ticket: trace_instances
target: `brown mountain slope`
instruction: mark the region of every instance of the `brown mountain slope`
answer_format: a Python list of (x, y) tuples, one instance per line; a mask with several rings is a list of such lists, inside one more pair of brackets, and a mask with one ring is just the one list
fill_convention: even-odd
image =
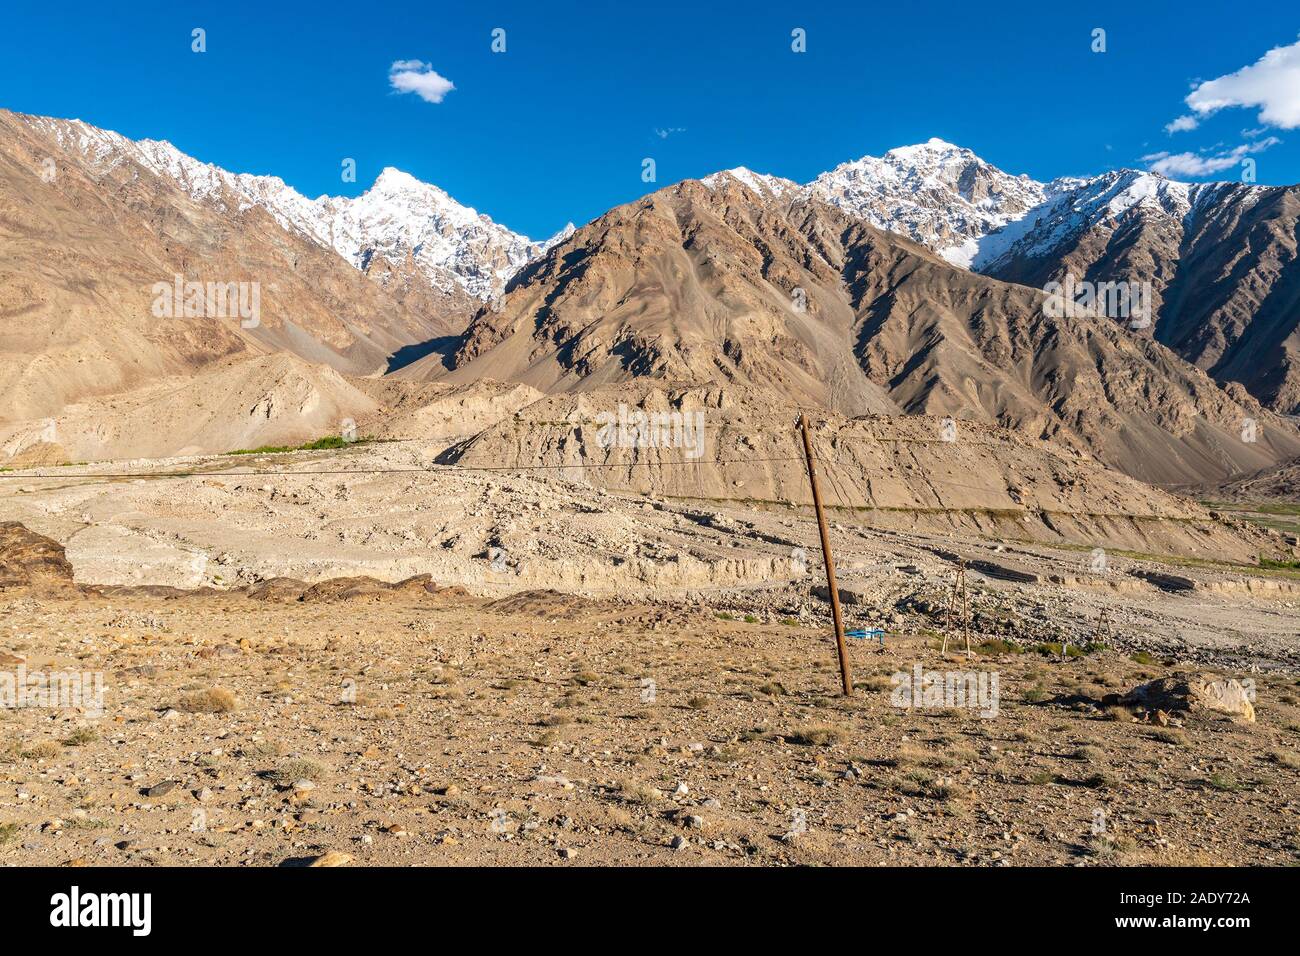
[(37, 467), (65, 463), (212, 454), (270, 446), (294, 446), (326, 436), (348, 436), (363, 439), (412, 439), (428, 445), (433, 455), (455, 442), (463, 441), (543, 397), (529, 386), (482, 381), (460, 386), (445, 383), (405, 382), (388, 378), (349, 378), (326, 366), (308, 363), (287, 352), (257, 357), (236, 357), (207, 365), (195, 371), (161, 379), (125, 392), (69, 405), (56, 416), (36, 421), (0, 424), (0, 464), (10, 468)]
[[(1044, 311), (1042, 293), (956, 270), (866, 226), (857, 226), (845, 239), (853, 252), (845, 272), (861, 317), (856, 332), (862, 364), (872, 378), (888, 385), (891, 396), (907, 411), (1004, 424), (1030, 435), (1089, 449), (1103, 461), (1131, 475), (1156, 484), (1184, 485), (1255, 469), (1293, 455), (1300, 438), (1293, 424), (1261, 408), (1240, 386), (1221, 387), (1166, 348), (1103, 318), (1052, 317)], [(1243, 440), (1247, 421), (1253, 421), (1252, 441)]]
[[(863, 224), (817, 201), (760, 195), (724, 174), (711, 187), (690, 180), (614, 210), (582, 229), (514, 279), (497, 311), (479, 311), (450, 360), (452, 382), (484, 377), (525, 382), (548, 392), (587, 390), (640, 377), (755, 385), (798, 403), (818, 404), (851, 415), (905, 411), (996, 423), (1094, 452), (1103, 462), (1155, 484), (1191, 484), (1266, 467), (1300, 452), (1300, 434), (1292, 424), (1265, 411), (1241, 389), (1226, 391), (1160, 344), (1134, 337), (1108, 320), (1055, 318), (1045, 314), (1043, 293), (954, 268), (918, 245)], [(1253, 420), (1253, 441), (1243, 441), (1243, 422)]]
[(1213, 490), (1212, 495), (1216, 501), (1273, 502), (1284, 502), (1291, 506), (1285, 510), (1294, 514), (1300, 507), (1300, 458), (1263, 471), (1227, 482)]
[(1235, 196), (1243, 187), (1232, 187), (1232, 198), (1193, 218), (1185, 239), (1177, 273), (1168, 286), (1156, 326), (1156, 337), (1220, 380), (1239, 381), (1270, 407), (1289, 414), (1300, 414), (1300, 263), (1297, 259), (1297, 229), (1300, 224), (1300, 187), (1265, 190), (1250, 203)]
[(732, 181), (727, 202), (698, 182), (687, 183), (615, 209), (578, 232), (514, 278), (497, 310), (485, 307), (475, 317), (452, 361), (452, 382), (481, 377), (522, 381), (548, 392), (595, 387), (643, 376), (681, 380), (732, 382), (773, 388), (797, 400), (821, 404), (852, 414), (896, 412), (896, 405), (861, 371), (851, 351), (852, 307), (842, 290), (836, 243), (789, 219), (782, 204), (760, 198)]
[[(69, 403), (126, 390), (231, 356), (286, 351), (357, 374), (383, 371), (388, 356), (400, 348), (450, 331), (442, 320), (405, 307), (332, 252), (280, 227), (262, 208), (226, 209), (192, 200), (171, 183), (96, 141), (77, 137), (75, 125), (0, 111), (0, 420), (21, 421), (56, 415)], [(187, 281), (259, 284), (261, 321), (248, 327), (238, 318), (158, 318), (154, 313), (155, 283), (172, 283), (178, 273)]]
[[(1300, 222), (1300, 187), (1262, 187), (1225, 183), (1189, 186), (1126, 170), (1088, 185), (1098, 195), (1065, 194), (1014, 230), (1021, 234), (1000, 256), (979, 268), (984, 274), (1038, 288), (1069, 275), (1092, 282), (1123, 281), (1151, 284), (1155, 322), (1137, 334), (1151, 335), (1222, 382), (1239, 382), (1268, 407), (1290, 415), (1300, 411), (1300, 266), (1297, 262), (1297, 227)], [(1145, 198), (1112, 214), (1105, 204), (1127, 192), (1141, 191)]]
[[(952, 432), (933, 416), (867, 416), (851, 420), (825, 412), (815, 417), (813, 433), (826, 503), (853, 523), (892, 529), (938, 531), (1247, 561), (1279, 544), (1255, 528), (1217, 523), (1202, 506), (1110, 470), (1086, 453), (1076, 453), (993, 426), (963, 422)], [(551, 474), (613, 490), (697, 500), (811, 504), (809, 485), (793, 415), (778, 396), (739, 386), (685, 386), (644, 380), (546, 398), (495, 424), (444, 458), (465, 466), (545, 468)]]
[(542, 393), (526, 385), (499, 383), (484, 379), (460, 386), (442, 382), (412, 382), (385, 375), (382, 379), (355, 379), (355, 384), (381, 405), (378, 413), (358, 421), (360, 433), (370, 438), (447, 442), (467, 438), (513, 415), (521, 409), (542, 398)]
[(352, 424), (376, 417), (380, 404), (331, 368), (310, 364), (288, 353), (212, 362), (197, 370), (157, 380), (132, 390), (69, 405), (49, 420), (0, 425), (0, 461), (13, 468), (65, 462), (215, 453), (266, 446), (295, 445), (327, 435), (340, 435)]

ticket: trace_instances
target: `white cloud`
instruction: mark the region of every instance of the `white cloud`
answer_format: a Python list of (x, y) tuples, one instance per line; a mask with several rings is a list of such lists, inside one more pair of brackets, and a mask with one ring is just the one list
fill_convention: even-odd
[(1204, 157), (1193, 153), (1187, 152), (1163, 157), (1151, 164), (1150, 169), (1155, 172), (1168, 177), (1197, 177), (1206, 176), (1234, 166), (1240, 159), (1235, 156)]
[(1239, 145), (1228, 151), (1212, 155), (1206, 155), (1188, 152), (1173, 154), (1166, 152), (1150, 154), (1142, 157), (1143, 161), (1150, 163), (1149, 170), (1170, 177), (1201, 177), (1210, 175), (1238, 165), (1248, 154), (1262, 151), (1281, 142), (1277, 137), (1269, 137), (1254, 143)]
[(671, 135), (677, 133), (685, 132), (687, 129), (680, 127), (669, 127), (667, 128), (656, 128), (654, 131), (657, 136), (662, 139), (666, 139)]
[(399, 60), (392, 63), (389, 72), (389, 82), (394, 91), (401, 93), (414, 93), (427, 102), (438, 104), (442, 102), (447, 93), (455, 89), (454, 84), (433, 70), (431, 65), (419, 60)]
[(1187, 131), (1196, 129), (1199, 124), (1199, 120), (1194, 116), (1190, 115), (1185, 115), (1177, 118), (1169, 123), (1165, 127), (1165, 131), (1171, 134), (1176, 132)]
[(1197, 84), (1186, 99), (1187, 105), (1201, 118), (1230, 107), (1259, 107), (1258, 121), (1263, 124), (1284, 129), (1300, 128), (1300, 40), (1292, 45), (1271, 49), (1260, 60), (1233, 73)]

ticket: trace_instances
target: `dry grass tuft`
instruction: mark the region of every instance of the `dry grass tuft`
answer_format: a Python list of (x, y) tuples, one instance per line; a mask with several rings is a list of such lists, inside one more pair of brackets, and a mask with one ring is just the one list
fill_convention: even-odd
[(1160, 728), (1152, 731), (1148, 734), (1150, 739), (1180, 747), (1186, 747), (1191, 744), (1186, 734), (1179, 730), (1173, 729)]
[(211, 688), (183, 695), (175, 705), (176, 710), (188, 713), (227, 713), (235, 711), (238, 707), (237, 697), (231, 691), (221, 688)]
[(307, 780), (316, 782), (323, 778), (327, 772), (324, 766), (314, 761), (306, 759), (295, 759), (286, 762), (268, 775), (268, 779), (280, 785), (288, 786), (300, 780)]
[(797, 728), (784, 736), (786, 740), (792, 743), (808, 746), (829, 746), (842, 741), (848, 736), (843, 729), (828, 725), (810, 725), (802, 728)]
[(61, 752), (59, 746), (52, 741), (42, 741), (18, 751), (18, 756), (29, 760), (50, 759), (56, 756)]
[(97, 731), (92, 728), (84, 727), (76, 730), (60, 742), (66, 747), (74, 747), (91, 742), (97, 739), (98, 735)]
[(643, 805), (651, 805), (662, 799), (663, 795), (658, 789), (647, 784), (635, 781), (624, 781), (620, 786), (620, 791), (623, 797), (627, 802)]
[(1278, 765), (1292, 769), (1300, 769), (1300, 756), (1294, 752), (1276, 749), (1269, 752), (1269, 758)]

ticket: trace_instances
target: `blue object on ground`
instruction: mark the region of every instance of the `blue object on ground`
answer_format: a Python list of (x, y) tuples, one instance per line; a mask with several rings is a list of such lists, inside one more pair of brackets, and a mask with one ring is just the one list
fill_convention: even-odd
[(885, 632), (881, 629), (857, 629), (845, 631), (847, 637), (860, 639), (877, 638), (882, 648), (884, 644), (883, 640)]

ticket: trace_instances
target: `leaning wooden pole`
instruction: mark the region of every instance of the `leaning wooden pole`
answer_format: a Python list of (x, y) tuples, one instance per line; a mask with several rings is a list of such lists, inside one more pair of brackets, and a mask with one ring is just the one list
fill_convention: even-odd
[(837, 652), (842, 680), (842, 689), (844, 696), (852, 696), (852, 682), (846, 650), (840, 603), (833, 558), (830, 545), (828, 526), (824, 514), (806, 416), (802, 412), (799, 421), (817, 519), (832, 612)]

